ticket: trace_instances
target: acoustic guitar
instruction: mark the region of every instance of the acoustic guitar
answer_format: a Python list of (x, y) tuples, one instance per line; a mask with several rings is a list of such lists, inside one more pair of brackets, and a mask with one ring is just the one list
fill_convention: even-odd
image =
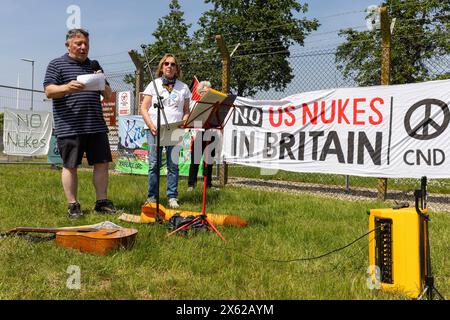
[(51, 233), (56, 235), (56, 243), (64, 247), (76, 249), (85, 252), (101, 255), (106, 255), (112, 250), (122, 247), (128, 249), (134, 245), (135, 239), (138, 232), (136, 229), (120, 228), (107, 228), (103, 229), (89, 228), (41, 228), (17, 227), (3, 234), (6, 235), (14, 235), (18, 233)]

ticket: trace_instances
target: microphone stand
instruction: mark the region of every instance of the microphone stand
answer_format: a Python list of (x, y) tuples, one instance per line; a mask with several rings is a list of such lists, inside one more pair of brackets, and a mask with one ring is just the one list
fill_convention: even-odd
[(156, 155), (157, 167), (157, 179), (156, 202), (156, 208), (155, 221), (161, 225), (163, 221), (160, 218), (159, 213), (159, 209), (160, 199), (159, 195), (160, 183), (160, 164), (161, 160), (160, 145), (160, 133), (161, 121), (160, 117), (162, 112), (167, 129), (169, 129), (167, 119), (164, 110), (163, 104), (156, 85), (155, 78), (151, 69), (150, 63), (154, 61), (157, 56), (156, 56), (149, 62), (146, 51), (147, 45), (142, 44), (141, 47), (143, 50), (143, 55), (146, 60), (146, 64), (147, 68), (152, 80), (154, 87), (156, 93), (157, 101), (153, 106), (157, 109), (157, 132), (156, 139), (157, 137), (156, 149), (157, 157)]
[(421, 178), (421, 189), (414, 191), (415, 199), (415, 208), (420, 218), (420, 237), (421, 245), (420, 243), (421, 259), (421, 276), (424, 286), (423, 290), (417, 299), (421, 301), (426, 293), (429, 300), (433, 300), (433, 293), (436, 293), (439, 300), (445, 300), (444, 298), (434, 285), (434, 279), (431, 268), (431, 256), (430, 252), (429, 229), (428, 223), (430, 219), (426, 210), (427, 204), (427, 177), (425, 176)]

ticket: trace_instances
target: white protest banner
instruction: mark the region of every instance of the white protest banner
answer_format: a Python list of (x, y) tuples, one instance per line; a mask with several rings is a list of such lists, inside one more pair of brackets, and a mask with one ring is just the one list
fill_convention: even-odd
[(235, 101), (236, 108), (224, 131), (224, 158), (227, 162), (270, 169), (279, 169), (296, 172), (308, 172), (376, 177), (399, 178), (418, 178), (425, 176), (432, 178), (450, 178), (450, 110), (450, 79), (413, 84), (324, 90), (293, 95), (278, 101), (261, 101), (239, 98)]
[(23, 156), (40, 156), (47, 155), (50, 144), (52, 129), (52, 114), (48, 112), (40, 112), (25, 110), (5, 109), (4, 118), (4, 131), (3, 133), (4, 153), (8, 155)]

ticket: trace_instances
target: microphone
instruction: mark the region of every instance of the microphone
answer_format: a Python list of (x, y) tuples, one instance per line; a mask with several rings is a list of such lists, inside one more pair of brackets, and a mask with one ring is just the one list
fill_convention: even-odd
[(92, 68), (94, 72), (101, 71), (103, 73), (104, 71), (97, 60), (91, 60), (91, 68)]
[[(91, 60), (91, 68), (92, 68), (94, 72), (101, 71), (101, 73), (104, 73), (104, 71), (97, 60)], [(105, 84), (109, 86), (110, 86), (110, 84), (105, 78)]]

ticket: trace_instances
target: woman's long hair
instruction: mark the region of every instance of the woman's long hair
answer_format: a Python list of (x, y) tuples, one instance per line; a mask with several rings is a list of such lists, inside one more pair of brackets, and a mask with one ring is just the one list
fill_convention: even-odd
[(177, 59), (175, 55), (170, 53), (166, 53), (162, 58), (159, 63), (158, 65), (157, 72), (156, 70), (157, 77), (161, 77), (163, 74), (163, 65), (167, 58), (172, 57), (175, 61), (176, 64), (175, 69), (176, 67), (175, 77), (178, 79), (180, 79), (182, 75), (182, 72), (179, 64)]

